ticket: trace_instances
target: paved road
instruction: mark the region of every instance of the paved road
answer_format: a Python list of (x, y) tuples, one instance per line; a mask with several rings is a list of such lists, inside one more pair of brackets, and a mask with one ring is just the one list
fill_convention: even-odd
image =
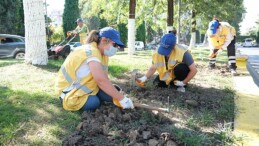
[[(235, 132), (238, 136), (243, 136), (244, 140), (242, 144), (239, 145), (250, 146), (258, 146), (259, 144), (259, 116), (258, 112), (259, 108), (259, 88), (258, 84), (254, 84), (259, 81), (259, 48), (238, 48), (239, 51), (240, 49), (240, 54), (243, 55), (247, 55), (248, 57), (247, 65), (247, 69), (251, 75), (252, 76), (236, 76), (233, 78), (235, 83), (236, 95), (239, 98), (235, 98), (236, 109), (237, 109), (235, 120), (234, 122)], [(246, 69), (245, 72), (247, 72)]]
[(240, 47), (236, 48), (240, 51), (240, 54), (245, 55), (249, 56), (248, 57), (247, 65), (247, 69), (252, 77), (253, 77), (253, 79), (256, 85), (259, 87), (259, 47), (243, 48), (245, 47)]

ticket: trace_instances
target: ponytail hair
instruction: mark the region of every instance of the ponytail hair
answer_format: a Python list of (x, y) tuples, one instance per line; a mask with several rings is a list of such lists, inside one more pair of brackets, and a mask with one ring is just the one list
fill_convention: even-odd
[(99, 31), (95, 30), (92, 30), (89, 34), (86, 39), (86, 44), (88, 44), (94, 42), (99, 43), (99, 38), (98, 34), (99, 36)]

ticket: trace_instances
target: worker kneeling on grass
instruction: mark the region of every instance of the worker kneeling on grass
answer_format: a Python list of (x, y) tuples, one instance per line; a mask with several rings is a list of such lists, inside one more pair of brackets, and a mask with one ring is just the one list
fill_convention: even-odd
[(158, 87), (178, 86), (177, 90), (180, 91), (184, 92), (185, 90), (184, 86), (194, 77), (197, 72), (194, 61), (191, 54), (183, 47), (177, 44), (176, 43), (176, 38), (174, 34), (172, 33), (168, 33), (163, 36), (161, 40), (160, 45), (157, 51), (152, 56), (152, 64), (149, 69), (148, 71), (143, 77), (136, 79), (136, 84), (143, 87), (144, 86), (146, 81), (157, 71), (160, 74), (154, 79), (153, 84)]
[(112, 102), (116, 105), (124, 109), (130, 108), (134, 108), (132, 100), (128, 98), (118, 91), (113, 85), (108, 78), (108, 57), (115, 55), (117, 50), (118, 46), (125, 46), (120, 40), (120, 33), (116, 30), (110, 27), (106, 27), (98, 31), (94, 30), (90, 32), (89, 36), (87, 38), (87, 44), (77, 48), (68, 56), (59, 70), (58, 75), (56, 82), (55, 89), (62, 103), (65, 110), (75, 111), (80, 110), (95, 110), (100, 106), (103, 101)]

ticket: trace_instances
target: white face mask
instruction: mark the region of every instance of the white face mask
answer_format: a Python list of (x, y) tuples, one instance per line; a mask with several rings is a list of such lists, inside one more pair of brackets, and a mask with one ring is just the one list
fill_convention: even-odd
[(104, 53), (104, 55), (109, 56), (109, 57), (115, 55), (117, 51), (117, 48), (113, 47), (114, 46), (110, 46), (110, 47), (107, 51), (105, 48)]

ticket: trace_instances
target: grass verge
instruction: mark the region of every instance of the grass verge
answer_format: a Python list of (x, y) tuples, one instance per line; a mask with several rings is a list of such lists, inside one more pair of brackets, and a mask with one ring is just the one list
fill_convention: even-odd
[[(22, 61), (10, 59), (0, 60), (0, 122), (0, 145), (60, 145), (63, 139), (74, 131), (81, 118), (81, 112), (69, 112), (63, 110), (58, 99), (54, 93), (54, 82), (57, 72), (64, 60), (57, 60), (59, 61), (50, 60), (47, 66), (33, 66), (24, 64)], [(230, 76), (218, 76), (214, 74), (207, 76), (208, 72), (200, 71), (192, 81), (193, 86), (189, 89), (194, 98), (198, 97), (203, 94), (205, 90), (218, 89), (212, 94), (217, 94), (217, 90), (222, 91), (223, 98), (217, 111), (211, 111), (209, 106), (205, 106), (201, 107), (197, 110), (187, 107), (180, 102), (175, 102), (173, 106), (180, 116), (182, 112), (190, 113), (191, 117), (184, 117), (180, 118), (184, 126), (173, 126), (171, 130), (174, 132), (179, 140), (186, 145), (199, 145), (213, 141), (204, 131), (209, 131), (214, 134), (214, 139), (222, 141), (222, 145), (232, 144), (236, 139), (226, 127), (223, 128), (214, 124), (219, 122), (223, 123), (232, 121), (234, 117), (234, 91), (232, 88), (232, 81)], [(124, 52), (120, 52), (115, 56), (110, 58), (109, 67), (109, 77), (113, 80), (123, 78), (125, 74), (136, 68), (140, 70), (143, 74), (151, 64), (151, 55), (152, 51), (138, 51), (136, 55), (132, 56), (128, 55)], [(208, 51), (201, 49), (195, 49), (192, 53), (198, 65), (205, 65), (208, 61), (206, 58)], [(218, 59), (220, 66), (226, 62), (226, 53), (224, 52)], [(181, 101), (181, 95), (176, 99)], [(187, 128), (193, 130), (184, 130)], [(198, 87), (202, 84), (202, 88)], [(197, 131), (194, 129), (202, 129)], [(144, 116), (143, 118), (149, 118)]]

